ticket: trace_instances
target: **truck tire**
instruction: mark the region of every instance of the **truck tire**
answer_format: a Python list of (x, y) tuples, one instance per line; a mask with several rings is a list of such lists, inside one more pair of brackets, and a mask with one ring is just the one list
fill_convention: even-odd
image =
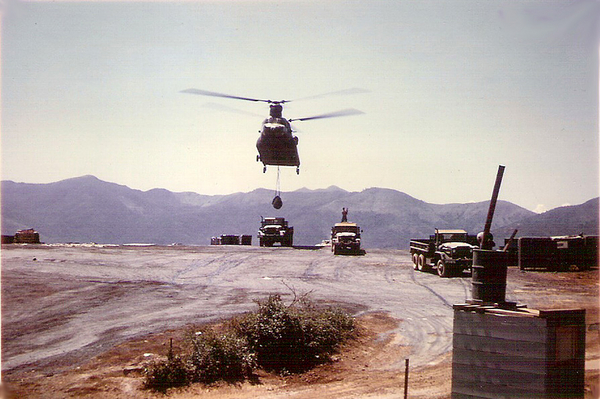
[(418, 254), (417, 269), (422, 272), (426, 271), (426, 260), (423, 254), (420, 254), (419, 256)]
[(414, 270), (418, 270), (418, 255), (417, 253), (413, 253), (412, 256), (413, 268)]
[(440, 277), (449, 277), (451, 273), (450, 272), (450, 268), (446, 265), (444, 261), (440, 259), (437, 263), (437, 272)]
[(334, 255), (338, 255), (339, 254), (339, 250), (337, 246), (334, 246), (333, 251)]

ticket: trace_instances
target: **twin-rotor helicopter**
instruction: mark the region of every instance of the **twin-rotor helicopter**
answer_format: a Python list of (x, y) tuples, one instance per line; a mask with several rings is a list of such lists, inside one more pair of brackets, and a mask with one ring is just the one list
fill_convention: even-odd
[[(183, 93), (226, 98), (257, 102), (264, 102), (270, 104), (270, 116), (262, 122), (262, 126), (261, 133), (256, 145), (259, 154), (256, 160), (263, 163), (263, 172), (266, 172), (267, 166), (289, 166), (296, 167), (296, 172), (299, 173), (300, 161), (297, 148), (298, 142), (298, 138), (293, 135), (293, 130), (289, 122), (298, 121), (303, 121), (339, 117), (361, 114), (364, 112), (354, 109), (347, 109), (303, 118), (287, 119), (282, 116), (283, 110), (283, 104), (290, 102), (292, 100), (278, 100), (278, 101), (237, 96), (202, 90), (190, 88), (182, 91)], [(366, 90), (358, 89), (351, 89), (310, 97), (308, 98), (315, 98), (328, 95), (351, 94), (363, 92)]]
[[(296, 173), (299, 174), (300, 161), (298, 151), (298, 137), (293, 135), (294, 131), (289, 123), (295, 121), (304, 121), (362, 114), (364, 112), (351, 108), (304, 118), (287, 119), (283, 117), (283, 104), (290, 102), (292, 100), (272, 100), (244, 97), (191, 88), (182, 91), (182, 93), (233, 99), (256, 102), (264, 102), (270, 105), (270, 116), (263, 121), (259, 137), (256, 144), (258, 152), (256, 160), (263, 163), (263, 173), (267, 171), (267, 166), (287, 166), (296, 167)], [(349, 89), (305, 98), (301, 100), (317, 98), (325, 96), (362, 93), (367, 91), (362, 89)], [(282, 203), (277, 189), (273, 205), (277, 209), (281, 208)]]

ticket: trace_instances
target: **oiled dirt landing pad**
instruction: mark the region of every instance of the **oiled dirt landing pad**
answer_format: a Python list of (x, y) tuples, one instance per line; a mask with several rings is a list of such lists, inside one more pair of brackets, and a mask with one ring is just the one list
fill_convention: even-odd
[[(365, 256), (335, 256), (328, 250), (308, 250), (249, 246), (161, 247), (135, 247), (8, 245), (2, 247), (2, 377), (19, 397), (44, 398), (85, 397), (159, 397), (138, 389), (141, 384), (140, 364), (166, 353), (166, 343), (187, 325), (204, 325), (228, 319), (235, 315), (256, 309), (256, 302), (277, 292), (286, 301), (292, 301), (292, 289), (299, 294), (309, 292), (314, 302), (341, 306), (360, 319), (365, 334), (347, 348), (335, 363), (321, 367), (305, 375), (283, 378), (259, 374), (259, 383), (207, 388), (194, 387), (177, 395), (184, 397), (202, 393), (203, 397), (299, 397), (303, 398), (384, 397), (403, 397), (404, 359), (410, 357), (409, 398), (450, 397), (453, 306), (471, 298), (471, 279), (468, 274), (453, 278), (440, 278), (436, 274), (414, 271), (408, 251), (367, 249)], [(535, 309), (586, 309), (586, 375), (588, 398), (599, 398), (596, 388), (600, 363), (598, 307), (598, 269), (559, 273), (520, 271), (512, 266), (508, 272), (507, 299)]]
[[(347, 342), (333, 358), (333, 362), (323, 365), (303, 374), (284, 377), (259, 371), (251, 381), (235, 384), (218, 384), (210, 387), (198, 384), (182, 389), (172, 389), (168, 391), (169, 397), (179, 399), (196, 397), (211, 398), (277, 398), (282, 397), (305, 398), (336, 398), (359, 397), (398, 398), (404, 393), (404, 370), (393, 366), (404, 363), (410, 349), (398, 344), (398, 338), (394, 332), (400, 322), (384, 313), (368, 313), (358, 318), (357, 338)], [(165, 398), (163, 394), (143, 390), (143, 368), (154, 359), (163, 358), (168, 349), (169, 341), (173, 338), (175, 351), (191, 326), (151, 335), (122, 344), (78, 367), (54, 374), (30, 370), (11, 373), (7, 386), (10, 397), (19, 398), (69, 397), (118, 398)], [(438, 365), (410, 372), (409, 387), (410, 397), (445, 398), (450, 388), (450, 357), (446, 354)]]

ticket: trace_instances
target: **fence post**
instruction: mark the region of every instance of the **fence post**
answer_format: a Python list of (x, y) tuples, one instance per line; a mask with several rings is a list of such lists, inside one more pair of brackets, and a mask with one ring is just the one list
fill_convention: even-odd
[(404, 399), (407, 399), (408, 397), (408, 385), (409, 367), (409, 358), (405, 359), (405, 371), (404, 390)]

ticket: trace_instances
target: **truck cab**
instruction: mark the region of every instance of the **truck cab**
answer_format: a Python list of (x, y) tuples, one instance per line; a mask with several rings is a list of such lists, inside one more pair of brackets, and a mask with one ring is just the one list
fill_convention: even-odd
[(360, 254), (361, 252), (360, 244), (361, 240), (360, 236), (361, 232), (360, 227), (355, 223), (344, 222), (340, 223), (336, 223), (332, 228), (331, 239), (331, 248), (335, 255), (344, 253), (349, 254)]
[(259, 246), (272, 246), (276, 243), (278, 243), (282, 246), (291, 247), (293, 243), (293, 227), (289, 226), (287, 221), (282, 217), (267, 217), (261, 219), (261, 226), (258, 232)]

